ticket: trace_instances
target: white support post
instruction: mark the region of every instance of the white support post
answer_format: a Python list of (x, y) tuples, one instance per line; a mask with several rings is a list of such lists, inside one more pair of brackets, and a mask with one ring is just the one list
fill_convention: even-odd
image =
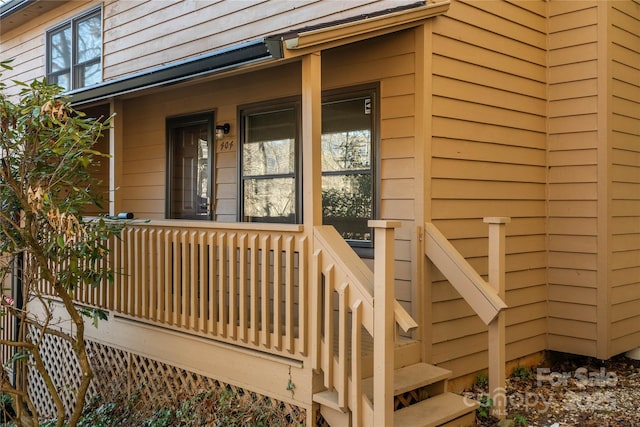
[(373, 417), (375, 425), (393, 427), (393, 413), (394, 387), (393, 383), (394, 363), (394, 342), (395, 320), (394, 316), (395, 260), (395, 253), (394, 228), (399, 227), (401, 223), (393, 221), (371, 220), (367, 224), (375, 230), (374, 273), (374, 344), (373, 368), (374, 376), (373, 384), (374, 388), (373, 398), (374, 402), (374, 410)]
[[(505, 312), (501, 311), (489, 325), (488, 329), (489, 339), (488, 345), (489, 373), (489, 391), (493, 404), (491, 411), (492, 415), (500, 419), (504, 419), (506, 415), (506, 371), (505, 367), (506, 361), (505, 316)], [(505, 226), (511, 219), (506, 217), (486, 217), (483, 221), (489, 225), (489, 252), (488, 256), (489, 282), (503, 301), (505, 300), (505, 278), (506, 274), (505, 265), (505, 243), (506, 239)]]

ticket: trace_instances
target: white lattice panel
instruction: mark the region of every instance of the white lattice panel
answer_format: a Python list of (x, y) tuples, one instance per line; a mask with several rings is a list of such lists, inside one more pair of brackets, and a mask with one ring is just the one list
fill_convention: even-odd
[[(115, 396), (126, 392), (129, 396), (133, 393), (138, 393), (140, 402), (159, 402), (158, 395), (167, 400), (185, 400), (203, 392), (230, 392), (240, 397), (240, 401), (246, 404), (256, 404), (280, 410), (285, 418), (291, 420), (291, 426), (304, 424), (306, 415), (305, 410), (294, 405), (284, 402), (175, 367), (152, 359), (94, 342), (88, 340), (87, 347), (95, 377), (89, 390), (89, 397), (99, 394), (103, 396)], [(43, 342), (43, 353), (47, 367), (59, 388), (68, 410), (75, 403), (74, 392), (78, 384), (69, 381), (74, 378), (79, 378), (80, 370), (69, 344), (58, 337), (48, 336)], [(29, 371), (28, 378), (30, 386), (30, 395), (43, 418), (52, 418), (55, 413), (55, 408), (51, 399), (46, 390), (42, 379), (33, 366)]]

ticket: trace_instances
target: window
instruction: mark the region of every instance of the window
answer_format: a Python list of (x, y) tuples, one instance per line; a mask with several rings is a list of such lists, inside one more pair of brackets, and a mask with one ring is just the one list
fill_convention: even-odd
[(47, 32), (47, 78), (49, 82), (61, 86), (66, 91), (95, 84), (101, 81), (102, 31), (102, 23), (101, 10), (99, 9), (72, 19), (57, 27)]
[(212, 135), (213, 113), (207, 113), (198, 115), (169, 119), (167, 122), (168, 152), (167, 217), (178, 219), (212, 219), (211, 209), (212, 193), (211, 173), (212, 157)]
[(333, 225), (342, 236), (354, 246), (372, 246), (372, 233), (367, 223), (374, 218), (374, 175), (373, 171), (374, 133), (373, 91), (349, 96), (327, 97), (322, 107), (322, 201), (323, 223)]
[[(323, 223), (333, 225), (352, 246), (372, 247), (372, 233), (367, 221), (375, 217), (375, 189), (374, 171), (375, 131), (374, 90), (352, 92), (347, 95), (343, 92), (325, 95), (322, 106), (322, 203)], [(242, 221), (251, 222), (269, 222), (296, 223), (300, 221), (300, 204), (303, 196), (299, 194), (298, 154), (298, 126), (300, 122), (299, 107), (297, 103), (292, 103), (250, 108), (241, 111), (242, 135), (240, 162), (240, 208)]]
[(297, 157), (299, 110), (298, 104), (288, 103), (262, 109), (248, 109), (241, 112), (243, 138), (241, 148), (241, 215), (244, 221), (257, 222), (295, 223), (298, 219), (298, 194), (297, 169), (298, 161)]

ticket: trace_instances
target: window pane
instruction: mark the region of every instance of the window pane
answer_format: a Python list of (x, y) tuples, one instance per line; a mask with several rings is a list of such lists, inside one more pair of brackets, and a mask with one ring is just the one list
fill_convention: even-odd
[(101, 20), (100, 15), (95, 15), (82, 20), (77, 23), (76, 46), (76, 63), (82, 63), (101, 56)]
[(275, 178), (271, 179), (244, 179), (244, 215), (246, 221), (255, 222), (268, 222), (291, 223), (295, 223), (295, 178)]
[(295, 156), (294, 149), (295, 143), (295, 139), (281, 140), (245, 143), (243, 150), (243, 172), (245, 176), (275, 175), (290, 174), (294, 173)]
[(373, 190), (371, 174), (353, 174), (351, 175), (339, 175), (323, 176), (322, 183), (323, 224), (333, 225), (345, 239), (364, 240), (371, 240), (371, 232), (367, 224), (368, 220), (373, 218)]
[(292, 109), (249, 115), (246, 119), (247, 130), (246, 135), (246, 140), (243, 145), (242, 162), (244, 176), (294, 174), (295, 168), (296, 112)]
[(366, 170), (371, 168), (371, 132), (368, 130), (355, 130), (336, 133), (322, 134), (322, 171), (330, 171)]
[(77, 67), (76, 69), (79, 87), (83, 87), (87, 86), (101, 82), (101, 70), (100, 63), (95, 63), (95, 64)]
[(71, 62), (71, 26), (67, 26), (51, 34), (49, 50), (50, 72), (55, 72), (69, 69)]
[(50, 78), (50, 83), (55, 84), (61, 87), (66, 91), (71, 89), (70, 80), (70, 74), (68, 73), (63, 73), (65, 74), (55, 75)]

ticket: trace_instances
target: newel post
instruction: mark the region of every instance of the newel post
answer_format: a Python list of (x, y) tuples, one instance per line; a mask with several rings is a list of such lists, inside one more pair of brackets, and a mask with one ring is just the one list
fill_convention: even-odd
[[(488, 347), (489, 371), (489, 393), (493, 402), (492, 415), (501, 419), (505, 418), (506, 412), (506, 371), (505, 367), (506, 361), (505, 316), (505, 312), (501, 311), (489, 325), (488, 329), (489, 339)], [(507, 217), (486, 217), (483, 221), (489, 225), (489, 240), (488, 267), (489, 284), (494, 288), (501, 299), (505, 301), (505, 243), (506, 239), (505, 226), (511, 219)]]
[(401, 226), (398, 221), (369, 220), (368, 225), (375, 229), (374, 270), (374, 365), (374, 395), (374, 411), (373, 416), (375, 425), (393, 426), (393, 389), (395, 321), (394, 315), (395, 261), (395, 255), (394, 228)]

